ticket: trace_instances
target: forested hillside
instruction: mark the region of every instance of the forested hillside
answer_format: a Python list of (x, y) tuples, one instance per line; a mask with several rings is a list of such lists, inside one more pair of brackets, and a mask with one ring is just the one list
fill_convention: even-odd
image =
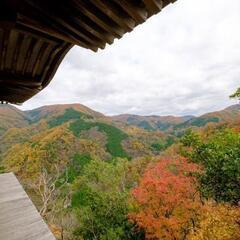
[(207, 239), (226, 240), (240, 240), (240, 230), (240, 127), (240, 105), (235, 105), (218, 112), (208, 113), (200, 117), (186, 116), (185, 117), (124, 115), (112, 117), (106, 116), (79, 104), (45, 106), (31, 111), (21, 111), (14, 107), (7, 105), (0, 106), (0, 172), (13, 171), (17, 176), (58, 239), (71, 240), (119, 240), (126, 239), (144, 240), (203, 240)]
[(185, 116), (181, 117), (171, 116), (142, 116), (126, 114), (122, 115), (114, 116), (112, 118), (114, 121), (136, 126), (144, 129), (150, 131), (154, 131), (159, 130), (164, 131), (169, 133), (173, 133), (187, 128), (200, 128), (210, 124), (222, 123), (227, 122), (233, 122), (240, 119), (240, 105), (238, 104), (229, 107), (223, 110), (204, 114), (204, 115), (198, 117), (192, 116)]
[(11, 128), (18, 127), (23, 127), (28, 126), (29, 122), (28, 115), (23, 112), (12, 106), (6, 105), (0, 105), (0, 136), (7, 130)]

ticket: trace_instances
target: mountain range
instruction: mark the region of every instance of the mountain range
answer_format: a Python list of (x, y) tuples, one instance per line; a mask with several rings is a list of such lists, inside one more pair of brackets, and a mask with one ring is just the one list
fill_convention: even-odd
[(198, 117), (192, 116), (183, 116), (179, 117), (173, 116), (143, 116), (127, 114), (118, 115), (112, 117), (113, 120), (119, 122), (123, 122), (130, 125), (134, 125), (141, 128), (152, 131), (156, 130), (167, 131), (165, 130), (176, 129), (174, 130), (192, 127), (203, 127), (210, 123), (216, 123), (231, 122), (240, 119), (240, 105), (236, 104), (219, 111), (212, 112), (204, 114)]
[(181, 117), (171, 116), (143, 116), (126, 114), (115, 116), (106, 116), (83, 105), (79, 104), (65, 104), (59, 105), (44, 106), (33, 110), (22, 111), (15, 107), (10, 105), (0, 105), (0, 158), (5, 159), (13, 158), (16, 154), (16, 159), (21, 155), (26, 158), (30, 155), (23, 155), (23, 149), (30, 152), (38, 151), (37, 156), (43, 149), (45, 150), (51, 146), (55, 155), (59, 157), (67, 147), (70, 152), (65, 154), (70, 158), (75, 154), (91, 155), (92, 158), (110, 159), (116, 157), (134, 158), (148, 155), (157, 154), (175, 142), (188, 128), (200, 129), (210, 125), (215, 125), (223, 123), (230, 123), (240, 119), (240, 105), (233, 105), (223, 110), (204, 114), (198, 117), (192, 116), (185, 116)]
[(73, 104), (53, 105), (45, 106), (31, 110), (23, 111), (11, 105), (4, 105), (0, 105), (0, 136), (4, 134), (8, 129), (15, 128), (23, 128), (29, 126), (34, 123), (36, 123), (44, 119), (48, 121), (52, 120), (64, 114), (67, 109), (72, 109), (77, 112), (87, 114), (95, 119), (122, 127), (127, 126), (135, 126), (142, 129), (150, 131), (164, 131), (162, 132), (173, 130), (183, 129), (191, 127), (203, 127), (210, 123), (231, 122), (240, 119), (240, 104), (233, 105), (222, 110), (213, 112), (207, 113), (198, 117), (192, 116), (159, 116), (155, 115), (149, 116), (145, 116), (129, 114), (124, 114), (113, 116), (106, 116), (83, 105), (79, 104)]
[(196, 130), (225, 123), (230, 124), (240, 120), (240, 105), (234, 105), (220, 111), (208, 113), (198, 117), (192, 116), (174, 117), (176, 116), (142, 116), (127, 114), (115, 116), (107, 116), (80, 104), (67, 104), (63, 105), (57, 105), (45, 106), (32, 110), (22, 111), (15, 107), (10, 105), (0, 105), (0, 172), (14, 172), (19, 178), (23, 184), (29, 185), (44, 168), (53, 173), (55, 165), (61, 172), (65, 169), (69, 169), (70, 178), (78, 175), (78, 171), (79, 167), (94, 159), (99, 159), (110, 162), (120, 158), (140, 160), (135, 163), (151, 159), (162, 154), (168, 147), (177, 142), (187, 129), (192, 128)]

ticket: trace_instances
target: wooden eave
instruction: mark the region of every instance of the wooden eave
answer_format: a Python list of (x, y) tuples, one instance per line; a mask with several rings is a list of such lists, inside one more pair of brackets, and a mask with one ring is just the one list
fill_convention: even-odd
[(126, 32), (130, 32), (138, 25), (144, 22), (153, 15), (159, 12), (170, 3), (177, 0), (3, 0), (0, 4), (0, 101), (5, 101), (13, 103), (22, 103), (36, 94), (48, 85), (65, 55), (75, 45), (89, 49), (96, 52), (99, 48), (104, 49), (107, 44), (112, 44), (115, 38), (121, 38)]

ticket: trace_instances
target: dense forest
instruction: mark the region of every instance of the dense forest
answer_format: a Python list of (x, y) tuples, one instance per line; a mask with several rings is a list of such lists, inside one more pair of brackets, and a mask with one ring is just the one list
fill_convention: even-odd
[[(218, 112), (207, 113), (199, 117), (189, 116), (178, 117), (168, 116), (149, 116), (123, 115), (108, 117), (79, 104), (46, 106), (30, 111), (22, 111), (10, 105), (1, 105), (0, 110), (0, 172), (7, 172), (11, 171), (15, 173), (57, 239), (66, 240), (207, 240), (240, 240), (240, 104), (235, 105)], [(237, 93), (231, 97), (238, 97)]]

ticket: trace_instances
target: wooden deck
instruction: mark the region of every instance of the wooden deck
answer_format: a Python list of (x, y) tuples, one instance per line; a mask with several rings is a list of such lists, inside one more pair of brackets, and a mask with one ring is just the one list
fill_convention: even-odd
[(5, 174), (1, 174), (0, 177), (0, 239), (3, 240), (55, 240), (53, 235), (43, 220), (35, 207), (29, 198), (17, 179), (13, 173), (9, 173)]

